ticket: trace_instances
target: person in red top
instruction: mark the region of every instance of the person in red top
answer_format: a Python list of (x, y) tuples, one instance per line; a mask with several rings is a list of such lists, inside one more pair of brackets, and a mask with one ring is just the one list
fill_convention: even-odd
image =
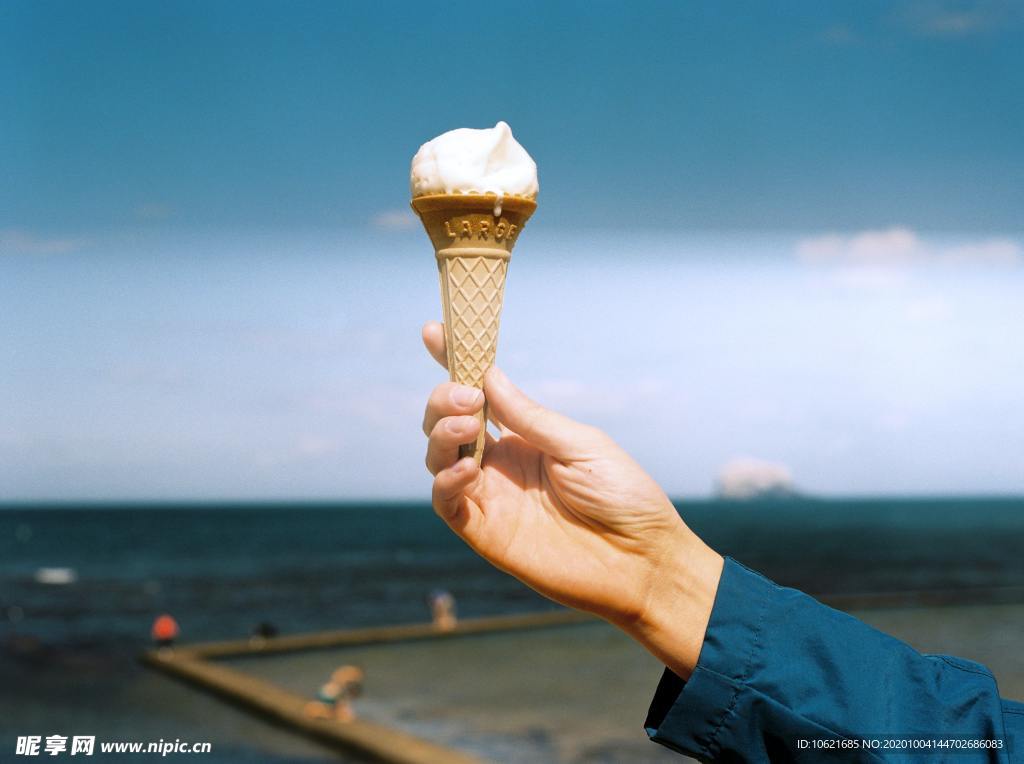
[(153, 640), (157, 646), (162, 648), (171, 647), (179, 635), (180, 631), (179, 625), (171, 615), (165, 613), (158, 616), (154, 622), (151, 631), (151, 635)]

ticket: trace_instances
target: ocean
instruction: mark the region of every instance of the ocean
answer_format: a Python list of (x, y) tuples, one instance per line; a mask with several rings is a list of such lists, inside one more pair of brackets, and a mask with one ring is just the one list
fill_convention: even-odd
[[(246, 636), (258, 622), (272, 623), (280, 634), (426, 620), (425, 594), (440, 587), (454, 593), (461, 616), (480, 616), (555, 607), (475, 556), (422, 504), (129, 505), (6, 506), (0, 515), (0, 760), (16, 735), (72, 731), (126, 739), (187, 738), (216, 740), (216, 753), (204, 761), (337, 761), (333, 754), (140, 667), (134, 658), (148, 645), (150, 624), (158, 613), (171, 612), (181, 625), (183, 642)], [(1024, 586), (1024, 499), (918, 499), (824, 500), (797, 498), (748, 502), (684, 501), (677, 504), (688, 524), (714, 547), (778, 581), (823, 597), (870, 603), (888, 598), (953, 600), (962, 603), (1004, 602)], [(388, 697), (371, 700), (387, 716)], [(544, 650), (565, 649), (549, 639)]]

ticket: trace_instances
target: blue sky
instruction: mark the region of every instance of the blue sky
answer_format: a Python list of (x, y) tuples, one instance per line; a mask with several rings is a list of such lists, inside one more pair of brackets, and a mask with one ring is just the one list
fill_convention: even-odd
[(649, 225), (712, 228), (855, 228), (897, 223), (928, 229), (984, 230), (1019, 226), (1024, 154), (1021, 139), (1024, 11), (1018, 3), (807, 2), (803, 3), (520, 2), (492, 18), (477, 3), (45, 2), (5, 2), (0, 10), (0, 144), (5, 172), (0, 224), (64, 231), (125, 226), (172, 210), (176, 226), (357, 225), (381, 208), (403, 204), (409, 148), (450, 127), (508, 121), (539, 162), (545, 194), (545, 225), (601, 224), (640, 220)]
[(743, 455), (785, 464), (805, 489), (821, 493), (1018, 493), (1024, 490), (1023, 312), (1024, 210), (1024, 13), (1013, 3), (520, 3), (493, 18), (469, 3), (7, 3), (0, 7), (0, 347), (6, 371), (0, 386), (0, 498), (426, 497), (419, 428), (423, 397), (439, 377), (419, 348), (418, 327), (439, 313), (431, 251), (406, 211), (408, 161), (420, 143), (446, 129), (508, 121), (541, 167), (541, 207), (518, 248), (510, 277), (498, 359), (527, 390), (550, 404), (610, 429), (673, 493), (706, 494), (721, 464)]

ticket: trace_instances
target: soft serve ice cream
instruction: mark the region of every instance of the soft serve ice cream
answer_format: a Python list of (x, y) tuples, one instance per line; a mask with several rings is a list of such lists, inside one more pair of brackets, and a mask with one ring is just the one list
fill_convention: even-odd
[(460, 128), (447, 132), (422, 145), (412, 160), (410, 183), (412, 196), (417, 197), (426, 195), (495, 194), (499, 199), (510, 196), (534, 199), (538, 192), (537, 165), (525, 150), (515, 139), (508, 124), (502, 121), (493, 128), (485, 129)]

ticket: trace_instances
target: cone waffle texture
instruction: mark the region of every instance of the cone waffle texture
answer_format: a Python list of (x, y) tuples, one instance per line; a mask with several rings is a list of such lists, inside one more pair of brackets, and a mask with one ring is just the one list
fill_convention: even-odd
[[(413, 198), (412, 206), (422, 220), (434, 246), (439, 272), (447, 351), (447, 360), (451, 381), (482, 389), (484, 375), (495, 359), (506, 274), (512, 249), (524, 224), (537, 206), (532, 200), (506, 197), (498, 208), (494, 195), (438, 195)], [(483, 454), (486, 424), (486, 409), (480, 413), (481, 428), (476, 443), (460, 447), (460, 456), (472, 455), (479, 464)]]

